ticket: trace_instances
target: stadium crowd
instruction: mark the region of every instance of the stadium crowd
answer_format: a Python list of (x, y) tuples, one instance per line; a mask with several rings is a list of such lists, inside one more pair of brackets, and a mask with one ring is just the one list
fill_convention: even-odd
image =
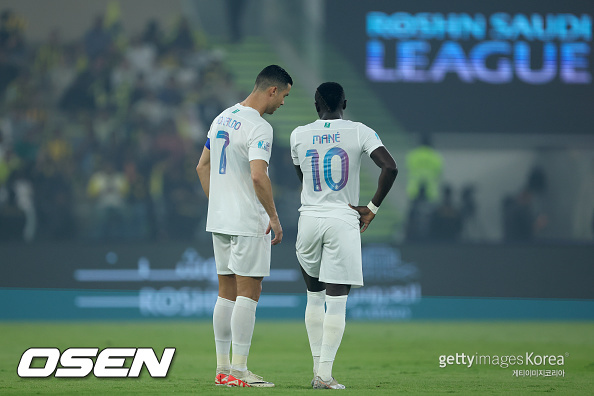
[(63, 42), (58, 27), (41, 43), (30, 43), (25, 40), (27, 21), (10, 10), (2, 10), (0, 19), (0, 240), (113, 239), (134, 239), (193, 238), (207, 208), (194, 171), (212, 118), (241, 98), (219, 50), (210, 48), (204, 35), (191, 29), (187, 21), (181, 16), (173, 28), (165, 31), (156, 20), (148, 21), (142, 33), (133, 37), (128, 36), (117, 19), (107, 14), (98, 16), (83, 36), (72, 42)]
[[(17, 240), (34, 241), (69, 239), (98, 240), (130, 240), (193, 239), (202, 234), (207, 205), (194, 171), (212, 119), (224, 109), (243, 99), (247, 94), (236, 87), (221, 50), (209, 44), (206, 34), (192, 29), (185, 17), (179, 17), (174, 25), (165, 30), (157, 20), (148, 20), (139, 35), (128, 35), (118, 18), (108, 12), (97, 16), (86, 32), (75, 40), (63, 41), (57, 26), (43, 42), (28, 42), (26, 38), (27, 20), (6, 8), (0, 12), (0, 241)], [(455, 191), (441, 179), (443, 165), (441, 157), (428, 140), (409, 152), (406, 159), (408, 204), (404, 232), (406, 241), (464, 241), (481, 234), (473, 185)], [(533, 240), (535, 231), (544, 228), (547, 220), (538, 209), (538, 199), (545, 189), (526, 182), (526, 187), (515, 196), (504, 197), (502, 207), (503, 241)], [(294, 173), (287, 147), (275, 145), (271, 174), (279, 210), (287, 220), (284, 225), (287, 234), (296, 234), (296, 217), (299, 198), (297, 179), (285, 176)]]

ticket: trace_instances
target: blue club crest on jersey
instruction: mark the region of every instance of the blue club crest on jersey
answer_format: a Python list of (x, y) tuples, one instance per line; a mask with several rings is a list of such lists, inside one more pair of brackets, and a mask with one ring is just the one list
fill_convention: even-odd
[(268, 152), (270, 151), (270, 142), (263, 141), (259, 141), (258, 144), (258, 148), (262, 149)]

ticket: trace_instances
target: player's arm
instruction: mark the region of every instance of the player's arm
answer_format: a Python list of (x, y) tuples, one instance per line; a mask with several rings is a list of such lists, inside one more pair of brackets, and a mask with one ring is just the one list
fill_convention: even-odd
[[(296, 147), (296, 135), (294, 130), (290, 137), (291, 157), (298, 177), (301, 183), (303, 183), (303, 175), (298, 159), (298, 153)], [(297, 164), (294, 163), (297, 162)]]
[(209, 196), (210, 174), (210, 149), (205, 146), (204, 148), (198, 164), (196, 168), (197, 173), (201, 183), (203, 189), (208, 199)]
[(295, 167), (296, 172), (299, 179), (302, 184), (303, 181), (303, 174), (300, 165), (294, 165)]
[(375, 213), (369, 208), (372, 207), (379, 208), (379, 207), (390, 190), (398, 173), (398, 170), (394, 159), (385, 147), (381, 146), (374, 150), (371, 154), (371, 158), (377, 166), (381, 168), (381, 172), (378, 181), (378, 186), (375, 194), (368, 206), (357, 206), (355, 207), (348, 205), (360, 214), (360, 222), (361, 232), (365, 231), (375, 216)]
[(256, 195), (266, 211), (270, 219), (270, 223), (265, 233), (269, 233), (271, 229), (274, 233), (274, 237), (272, 240), (272, 245), (276, 245), (282, 241), (283, 233), (279, 218), (276, 209), (273, 198), (271, 182), (267, 173), (268, 163), (263, 160), (258, 159), (250, 161), (251, 175), (254, 188)]

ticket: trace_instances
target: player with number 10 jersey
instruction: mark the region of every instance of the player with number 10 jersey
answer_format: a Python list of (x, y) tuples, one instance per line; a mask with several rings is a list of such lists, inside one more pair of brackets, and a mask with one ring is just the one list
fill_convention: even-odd
[[(307, 288), (307, 301), (305, 313), (305, 322), (312, 354), (314, 378), (311, 383), (314, 389), (345, 389), (345, 385), (338, 383), (332, 375), (332, 367), (345, 327), (346, 303), (351, 287), (363, 287), (363, 281), (360, 232), (364, 232), (374, 218), (382, 202), (391, 188), (397, 174), (396, 163), (375, 132), (364, 124), (343, 119), (343, 112), (346, 108), (346, 99), (342, 86), (334, 81), (320, 84), (315, 93), (315, 105), (319, 119), (307, 125), (298, 127), (293, 131), (290, 139), (293, 162), (298, 176), (302, 183), (301, 204), (296, 249), (296, 253)], [(375, 194), (367, 206), (359, 206), (359, 182), (362, 154), (368, 155), (381, 170)]]
[(372, 129), (361, 123), (343, 119), (323, 120), (319, 119), (307, 125), (296, 128), (291, 135), (291, 152), (294, 164), (300, 167), (303, 174), (303, 180), (301, 198), (301, 215), (317, 217), (333, 217), (347, 221), (358, 227), (359, 222), (357, 212), (349, 208), (348, 204), (358, 205), (359, 199), (361, 158), (364, 153), (369, 156), (374, 150), (383, 145), (378, 135)]

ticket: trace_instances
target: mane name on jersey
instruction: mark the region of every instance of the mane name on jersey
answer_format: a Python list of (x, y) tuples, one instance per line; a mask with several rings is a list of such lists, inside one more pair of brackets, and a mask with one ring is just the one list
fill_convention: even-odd
[(335, 143), (339, 143), (340, 141), (340, 132), (336, 132), (338, 133), (333, 134), (313, 135), (313, 144)]
[(235, 130), (238, 130), (241, 126), (241, 122), (238, 121), (231, 118), (232, 117), (226, 117), (222, 116), (218, 118), (217, 123), (218, 125), (227, 126)]

